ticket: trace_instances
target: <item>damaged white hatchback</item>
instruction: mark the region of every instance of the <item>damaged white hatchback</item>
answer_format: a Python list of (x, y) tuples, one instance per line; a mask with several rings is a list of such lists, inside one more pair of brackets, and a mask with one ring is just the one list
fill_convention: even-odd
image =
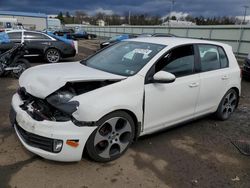
[(29, 69), (22, 74), (19, 80), (20, 87), (13, 97), (10, 119), (21, 142), (28, 150), (47, 159), (62, 161), (80, 161), (84, 150), (94, 161), (105, 162), (113, 160), (123, 155), (132, 142), (142, 135), (147, 134), (212, 113), (222, 120), (228, 119), (237, 107), (241, 89), (240, 82), (241, 82), (240, 69), (230, 46), (214, 42), (190, 39), (176, 38), (146, 38), (137, 38), (124, 41), (109, 47), (80, 62), (67, 63), (37, 66)]

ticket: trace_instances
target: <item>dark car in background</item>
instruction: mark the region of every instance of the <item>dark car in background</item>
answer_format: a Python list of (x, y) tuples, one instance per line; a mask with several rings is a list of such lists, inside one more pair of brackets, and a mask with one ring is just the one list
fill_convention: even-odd
[(76, 48), (74, 42), (71, 40), (65, 40), (59, 37), (45, 33), (33, 31), (19, 30), (14, 30), (12, 31), (7, 31), (8, 37), (9, 35), (10, 42), (3, 45), (0, 45), (0, 52), (2, 53), (10, 49), (17, 43), (25, 42), (28, 53), (26, 56), (32, 57), (36, 57), (35, 56), (44, 58), (47, 62), (51, 63), (55, 63), (60, 61), (61, 58), (74, 57), (76, 54)]
[(243, 78), (248, 79), (246, 80), (250, 80), (250, 53), (247, 58), (246, 58), (242, 68), (242, 74)]
[(97, 35), (88, 33), (86, 31), (81, 28), (70, 29), (66, 28), (67, 29), (58, 30), (60, 31), (56, 31), (52, 34), (56, 34), (55, 35), (63, 37), (67, 39), (74, 39), (72, 40), (79, 39), (93, 39), (97, 37)]
[(76, 28), (74, 33), (73, 34), (74, 38), (77, 39), (82, 39), (80, 38), (87, 39), (93, 39), (97, 37), (97, 35), (89, 33), (88, 33), (84, 30), (81, 28)]
[(71, 39), (74, 40), (75, 39), (74, 36), (74, 30), (72, 29), (61, 29), (63, 30), (54, 31), (53, 34), (67, 39)]
[(115, 43), (119, 42), (123, 40), (132, 38), (136, 38), (136, 37), (135, 35), (123, 34), (122, 35), (118, 35), (111, 38), (107, 41), (102, 42), (100, 45), (100, 47), (101, 49)]

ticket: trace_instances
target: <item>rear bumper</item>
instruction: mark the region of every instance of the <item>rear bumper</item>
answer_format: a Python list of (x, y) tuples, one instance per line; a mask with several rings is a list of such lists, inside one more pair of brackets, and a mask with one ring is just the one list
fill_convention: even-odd
[[(97, 127), (78, 127), (70, 121), (64, 122), (46, 121), (48, 120), (38, 121), (32, 119), (30, 115), (19, 107), (23, 103), (17, 94), (15, 94), (12, 99), (12, 109), (10, 115), (10, 119), (11, 123), (14, 123), (14, 127), (17, 135), (24, 147), (28, 150), (44, 158), (57, 161), (65, 161), (63, 162), (77, 161), (81, 160), (83, 150), (88, 139), (91, 134)], [(27, 134), (31, 134), (38, 137), (41, 137), (49, 141), (50, 140), (63, 140), (63, 145), (61, 151), (57, 153), (47, 151), (38, 145), (35, 145), (25, 139), (23, 135), (20, 131), (20, 129), (25, 131)], [(79, 140), (79, 144), (78, 147), (73, 147), (66, 144), (66, 140)], [(46, 143), (42, 143), (43, 145)]]
[(68, 50), (61, 53), (62, 58), (73, 57), (77, 54), (76, 51), (77, 50), (72, 48), (71, 50)]

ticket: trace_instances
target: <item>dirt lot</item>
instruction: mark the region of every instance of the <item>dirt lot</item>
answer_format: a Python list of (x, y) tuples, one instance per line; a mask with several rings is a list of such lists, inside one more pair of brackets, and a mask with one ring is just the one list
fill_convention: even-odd
[[(9, 122), (8, 116), (11, 98), (18, 85), (17, 80), (10, 78), (0, 78), (0, 188), (11, 187), (21, 187), (25, 188), (34, 187), (83, 187), (81, 188), (104, 187), (171, 187), (250, 187), (250, 158), (239, 153), (237, 149), (232, 145), (230, 141), (236, 139), (245, 139), (250, 140), (250, 82), (242, 81), (242, 96), (239, 107), (230, 120), (225, 122), (221, 122), (209, 117), (166, 131), (141, 138), (132, 146), (124, 156), (113, 162), (104, 164), (94, 163), (85, 158), (81, 161), (77, 163), (60, 163), (46, 160), (34, 155), (22, 147)], [(79, 46), (80, 54), (75, 59), (80, 59), (94, 52), (100, 41), (81, 41)], [(73, 59), (69, 59), (65, 61), (72, 61)]]

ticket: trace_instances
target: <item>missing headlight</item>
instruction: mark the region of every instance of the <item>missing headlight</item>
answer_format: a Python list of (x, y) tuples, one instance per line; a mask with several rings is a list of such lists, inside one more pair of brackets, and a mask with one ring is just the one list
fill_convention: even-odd
[(46, 99), (49, 104), (61, 111), (69, 115), (70, 115), (77, 110), (78, 105), (79, 107), (79, 102), (77, 101), (70, 101), (75, 95), (75, 93), (68, 91), (60, 91), (60, 90), (47, 97), (47, 99)]

